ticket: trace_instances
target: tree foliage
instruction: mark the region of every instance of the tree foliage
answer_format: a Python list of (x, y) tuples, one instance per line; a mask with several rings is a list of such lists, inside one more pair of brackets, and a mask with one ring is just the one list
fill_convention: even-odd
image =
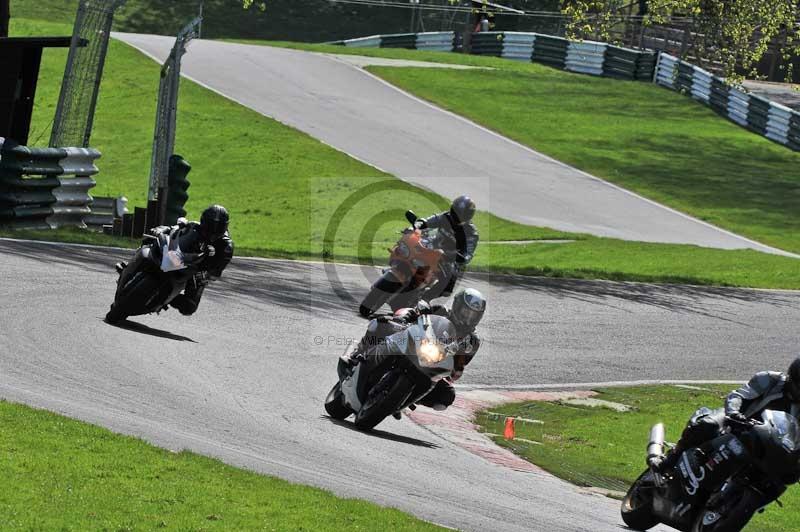
[[(647, 12), (634, 21), (646, 28), (659, 26), (685, 29), (689, 46), (682, 47), (680, 54), (684, 56), (691, 55), (692, 60), (712, 67), (736, 82), (744, 75), (756, 77), (756, 67), (770, 47), (780, 55), (786, 79), (792, 79), (792, 60), (800, 55), (800, 0), (648, 0), (645, 4)], [(581, 38), (589, 35), (609, 39), (618, 25), (630, 22), (630, 18), (625, 19), (621, 9), (630, 4), (630, 0), (564, 0), (562, 10), (568, 19), (568, 31), (571, 37)]]

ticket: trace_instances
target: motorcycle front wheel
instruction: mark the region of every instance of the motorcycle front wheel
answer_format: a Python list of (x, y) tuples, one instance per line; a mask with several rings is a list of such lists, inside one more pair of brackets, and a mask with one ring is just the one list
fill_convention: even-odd
[(115, 324), (124, 321), (129, 316), (147, 313), (147, 303), (153, 296), (159, 288), (159, 281), (155, 276), (142, 272), (137, 272), (125, 286), (120, 288), (115, 300), (106, 316), (107, 323)]
[(626, 525), (631, 529), (643, 531), (650, 529), (660, 523), (659, 519), (653, 515), (653, 491), (655, 488), (653, 473), (648, 469), (638, 477), (626, 494), (622, 502), (621, 509), (621, 516)]
[(726, 502), (723, 510), (707, 508), (700, 512), (692, 528), (692, 532), (739, 532), (745, 527), (759, 507), (763, 504), (762, 497), (748, 489), (735, 501)]
[(362, 429), (372, 429), (387, 417), (393, 414), (405, 401), (413, 391), (414, 385), (404, 374), (398, 372), (386, 376), (370, 391), (369, 396), (356, 415), (355, 425)]
[(344, 403), (344, 398), (341, 389), (341, 382), (337, 382), (329, 393), (325, 401), (325, 409), (331, 418), (339, 420), (343, 420), (353, 413)]

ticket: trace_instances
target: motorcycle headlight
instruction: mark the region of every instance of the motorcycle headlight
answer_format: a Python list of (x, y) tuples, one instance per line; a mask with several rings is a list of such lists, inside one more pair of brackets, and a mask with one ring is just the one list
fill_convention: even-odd
[(432, 367), (441, 362), (445, 359), (447, 355), (444, 349), (437, 342), (433, 342), (427, 339), (423, 339), (420, 343), (417, 350), (417, 354), (421, 365), (429, 367)]

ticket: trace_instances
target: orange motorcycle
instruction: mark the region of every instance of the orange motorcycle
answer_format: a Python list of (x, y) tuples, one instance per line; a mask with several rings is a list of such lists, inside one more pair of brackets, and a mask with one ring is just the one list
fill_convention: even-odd
[(423, 297), (430, 296), (432, 290), (452, 268), (453, 258), (455, 254), (455, 242), (436, 229), (422, 229), (416, 223), (418, 217), (411, 211), (406, 211), (406, 217), (413, 226), (404, 230), (400, 239), (390, 251), (389, 266), (372, 286), (369, 292), (360, 305), (360, 314), (365, 317), (375, 313), (384, 303), (389, 303), (393, 311), (403, 308), (415, 306)]

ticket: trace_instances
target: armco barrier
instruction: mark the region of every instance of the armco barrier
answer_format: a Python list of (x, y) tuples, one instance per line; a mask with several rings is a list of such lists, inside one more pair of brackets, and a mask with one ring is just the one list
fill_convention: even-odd
[(536, 39), (536, 34), (532, 33), (508, 32), (504, 32), (502, 50), (501, 54), (503, 58), (531, 62)]
[[(554, 36), (527, 32), (479, 32), (471, 36), (470, 53), (477, 55), (492, 56), (524, 61), (532, 61), (575, 72), (633, 80), (652, 80), (656, 67), (656, 54), (651, 51), (631, 50), (598, 42), (588, 41), (577, 42)], [(379, 35), (330, 43), (352, 47), (395, 47), (426, 50), (451, 51), (455, 50), (455, 34), (451, 32), (432, 32), (413, 34)]]
[(542, 63), (562, 69), (566, 66), (567, 52), (570, 43), (565, 39), (551, 36), (539, 35), (536, 40), (532, 57), (533, 61)]
[(790, 120), (790, 126), (787, 137), (787, 145), (793, 149), (800, 151), (800, 115), (794, 113)]
[(604, 72), (603, 68), (605, 59), (606, 45), (605, 43), (590, 42), (569, 42), (567, 50), (567, 54), (565, 62), (565, 68), (570, 71), (601, 76)]
[(504, 45), (504, 35), (500, 32), (483, 32), (472, 35), (470, 53), (477, 55), (487, 55), (501, 57), (503, 53)]
[(415, 49), (417, 37), (416, 34), (410, 33), (407, 34), (384, 35), (381, 40), (380, 47), (383, 48), (396, 48)]
[(784, 106), (770, 101), (765, 136), (774, 141), (785, 145), (788, 141), (790, 131), (792, 114), (792, 110)]
[(341, 41), (341, 45), (342, 44), (347, 47), (354, 47), (358, 48), (365, 47), (372, 47), (377, 48), (381, 46), (382, 36), (370, 36), (370, 37), (366, 37)]
[(756, 133), (796, 151), (800, 151), (800, 113), (782, 105), (770, 101), (760, 96), (751, 94), (740, 88), (729, 86), (724, 80), (698, 67), (685, 62), (665, 53), (661, 53), (657, 64), (654, 82), (662, 86), (689, 94), (694, 98), (707, 104), (718, 113), (738, 124)]
[(454, 47), (455, 32), (426, 32), (416, 34), (412, 33), (404, 34), (378, 35), (360, 38), (334, 42), (329, 44), (342, 45), (349, 47), (400, 48), (452, 52)]
[(759, 96), (755, 95), (751, 95), (749, 102), (749, 106), (747, 119), (748, 127), (754, 131), (761, 135), (766, 135), (769, 118), (770, 101)]
[[(604, 68), (604, 74), (611, 77), (626, 79), (638, 79), (638, 63), (641, 53), (636, 51), (608, 45), (606, 49)], [(652, 80), (652, 72), (650, 78)]]
[(749, 94), (737, 88), (730, 88), (728, 94), (728, 118), (740, 125), (747, 127), (748, 123), (747, 118), (749, 110)]
[(97, 230), (102, 230), (104, 226), (113, 226), (115, 219), (122, 219), (123, 216), (128, 213), (127, 204), (128, 200), (124, 197), (115, 198), (109, 197), (93, 197), (90, 206), (91, 211), (89, 215), (85, 216), (84, 223), (88, 226)]
[(454, 32), (429, 32), (425, 33), (418, 33), (415, 46), (417, 50), (438, 51), (449, 52), (453, 51), (454, 46), (455, 34)]
[(89, 214), (90, 197), (88, 191), (96, 185), (91, 176), (98, 172), (94, 162), (101, 154), (96, 150), (84, 148), (29, 148), (4, 139), (0, 139), (0, 225), (22, 228), (53, 228), (65, 226), (85, 227), (83, 217)]
[(709, 73), (694, 66), (693, 73), (693, 78), (691, 81), (691, 93), (693, 97), (705, 103), (709, 103), (712, 90), (712, 82), (713, 76)]

